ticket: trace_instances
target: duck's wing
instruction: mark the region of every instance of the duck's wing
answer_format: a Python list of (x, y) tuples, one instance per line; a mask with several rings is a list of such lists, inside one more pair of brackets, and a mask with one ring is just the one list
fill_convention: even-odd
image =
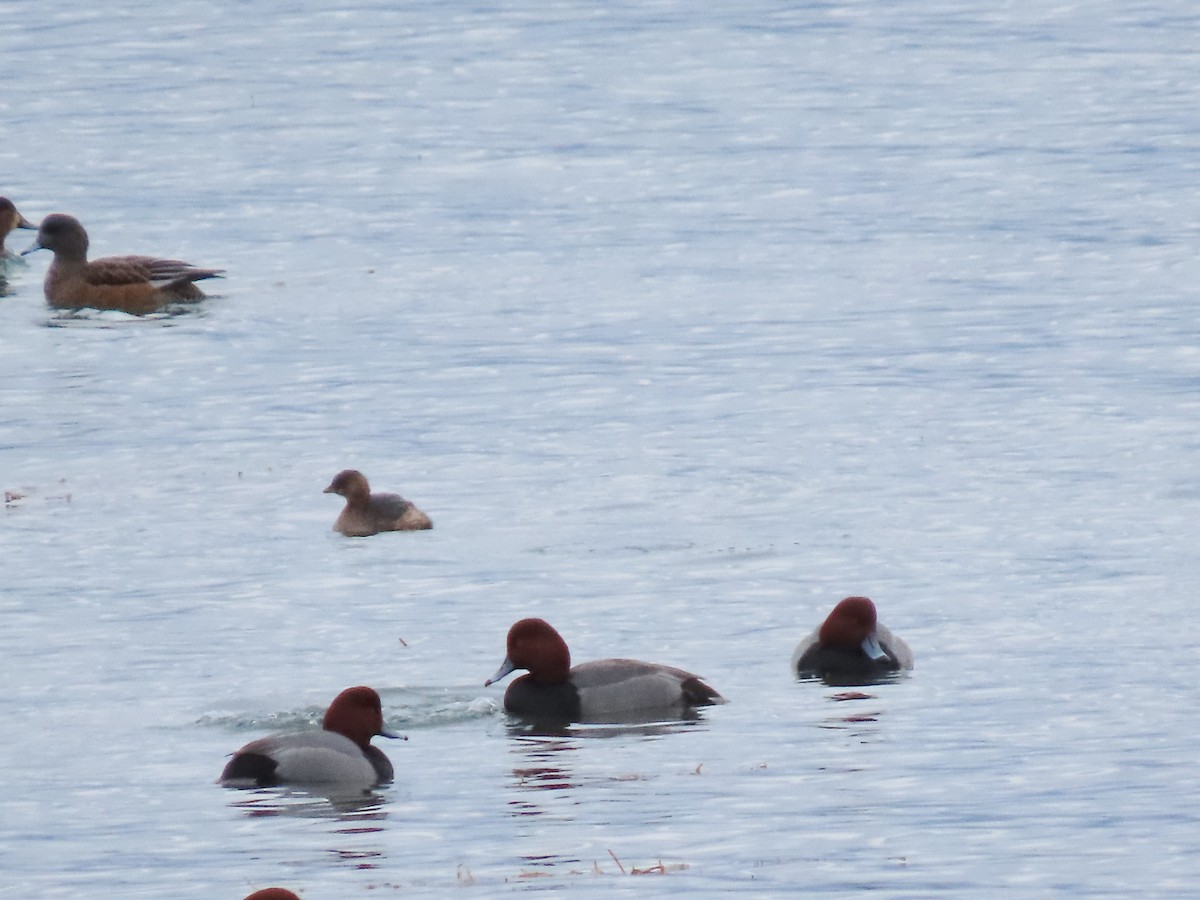
[(895, 635), (885, 626), (877, 623), (876, 636), (883, 649), (895, 658), (900, 667), (907, 670), (914, 668), (914, 655), (908, 644), (901, 638)]
[(396, 519), (400, 518), (412, 508), (413, 504), (397, 494), (391, 493), (372, 493), (368, 502), (368, 507), (372, 514), (385, 518)]
[(632, 710), (720, 704), (725, 702), (724, 698), (695, 674), (674, 667), (628, 659), (606, 659), (581, 664), (571, 669), (571, 681), (579, 690), (586, 712), (593, 714), (621, 713)]
[(428, 516), (409, 501), (394, 493), (380, 493), (371, 495), (368, 505), (368, 509), (371, 515), (378, 518), (380, 527), (393, 530), (424, 530), (432, 527), (432, 523)]
[(235, 759), (249, 751), (269, 758), (275, 763), (274, 778), (276, 782), (349, 782), (371, 784), (380, 778), (376, 766), (353, 741), (338, 733), (314, 730), (268, 736), (251, 743), (235, 754)]
[(101, 258), (88, 263), (85, 272), (85, 280), (93, 285), (112, 286), (147, 283), (157, 288), (184, 282), (190, 282), (221, 276), (224, 270), (198, 268), (180, 260), (155, 258), (146, 256), (127, 255)]

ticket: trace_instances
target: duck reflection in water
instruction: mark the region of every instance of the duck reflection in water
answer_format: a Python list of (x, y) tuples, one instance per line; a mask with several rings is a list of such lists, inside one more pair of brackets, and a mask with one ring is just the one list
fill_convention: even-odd
[(238, 791), (239, 798), (229, 804), (233, 808), (242, 810), (251, 818), (276, 817), (290, 817), (334, 820), (354, 825), (356, 830), (381, 830), (381, 826), (371, 826), (371, 822), (382, 822), (387, 816), (386, 809), (387, 797), (381, 794), (365, 793), (359, 790), (340, 789), (335, 786), (324, 788), (308, 786), (303, 789), (287, 787), (272, 787)]
[(522, 756), (524, 765), (513, 768), (514, 786), (520, 790), (539, 791), (550, 791), (569, 790), (575, 787), (569, 765), (570, 755), (580, 749), (577, 741), (563, 739), (519, 739), (511, 750), (514, 754)]
[(386, 830), (388, 815), (386, 805), (389, 799), (382, 795), (344, 792), (338, 792), (335, 788), (325, 789), (276, 787), (238, 791), (240, 799), (230, 804), (231, 808), (242, 810), (248, 818), (287, 818), (323, 820), (329, 823), (325, 853), (339, 865), (354, 869), (379, 869), (387, 857), (386, 845), (376, 837)]
[[(568, 821), (573, 820), (578, 797), (575, 792), (584, 785), (573, 770), (572, 763), (587, 742), (599, 738), (658, 736), (696, 727), (694, 722), (669, 722), (650, 725), (589, 726), (585, 727), (559, 725), (546, 729), (529, 724), (508, 726), (513, 739), (510, 753), (521, 758), (512, 770), (511, 788), (515, 793), (508, 803), (510, 813), (515, 816), (557, 816)], [(640, 775), (594, 777), (591, 782), (632, 781), (643, 780)]]

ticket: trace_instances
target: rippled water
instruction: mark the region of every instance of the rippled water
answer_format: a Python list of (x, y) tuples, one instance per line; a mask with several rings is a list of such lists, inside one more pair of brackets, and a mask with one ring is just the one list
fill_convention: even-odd
[[(229, 270), (215, 297), (190, 314), (146, 319), (49, 311), (39, 288), (48, 253), (10, 270), (0, 308), (0, 487), (11, 494), (2, 515), (0, 896), (242, 897), (253, 888), (285, 883), (307, 898), (541, 891), (925, 896), (1190, 895), (1200, 874), (1194, 683), (1199, 651), (1183, 637), (1196, 594), (1200, 354), (1196, 315), (1198, 14), (1190, 4), (744, 3), (721, 9), (685, 4), (175, 4), (140, 13), (104, 1), (79, 9), (13, 0), (0, 21), (5, 76), (1, 190), (30, 218), (71, 211), (90, 229), (93, 253), (154, 252)], [(554, 621), (580, 660), (620, 654), (701, 671), (732, 702), (672, 727), (533, 735), (509, 727), (490, 687), (509, 623), (530, 614)], [(380, 688), (389, 724), (411, 740), (385, 743), (399, 778), (367, 799), (221, 789), (213, 783), (231, 749), (273, 729), (313, 724), (335, 692), (361, 682)], [(788, 675), (790, 650), (842, 595), (868, 593), (917, 654), (914, 674), (858, 697)], [(320, 490), (346, 465), (416, 501), (436, 522), (432, 532), (347, 540), (328, 531), (339, 505)]]

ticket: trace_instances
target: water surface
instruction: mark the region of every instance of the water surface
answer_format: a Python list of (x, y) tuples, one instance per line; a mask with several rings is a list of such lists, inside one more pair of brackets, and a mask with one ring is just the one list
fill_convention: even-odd
[[(47, 253), (10, 272), (0, 311), (0, 488), (15, 495), (0, 514), (2, 701), (0, 896), (242, 897), (253, 888), (285, 883), (306, 898), (525, 892), (927, 896), (1188, 896), (1200, 876), (1193, 685), (1198, 652), (1183, 636), (1200, 579), (1195, 555), (1200, 358), (1195, 312), (1197, 12), (1184, 2), (988, 6), (958, 2), (679, 4), (177, 4), (142, 14), (105, 2), (70, 10), (13, 0), (0, 24), (6, 78), (1, 190), (30, 218), (65, 210), (88, 226), (94, 255), (155, 252), (229, 270), (200, 310), (170, 317), (54, 313), (40, 296)], [(502, 660), (507, 626), (528, 614), (555, 622), (578, 659), (628, 655), (701, 672), (732, 702), (674, 728), (532, 735), (510, 728), (486, 679)], [(215, 786), (227, 752), (275, 728), (312, 726), (338, 690), (362, 682), (380, 689), (388, 722), (411, 740), (385, 743), (399, 778), (367, 798)], [(914, 673), (858, 697), (789, 675), (791, 649), (846, 594), (868, 594), (917, 655)], [(329, 532), (339, 502), (320, 490), (348, 465), (417, 502), (435, 520), (432, 532), (350, 540)]]

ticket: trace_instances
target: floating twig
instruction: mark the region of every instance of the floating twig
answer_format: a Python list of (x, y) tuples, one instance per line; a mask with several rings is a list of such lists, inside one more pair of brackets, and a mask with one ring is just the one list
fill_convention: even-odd
[(611, 849), (607, 851), (617, 865), (622, 874), (627, 874), (625, 869), (620, 861), (616, 856)]

